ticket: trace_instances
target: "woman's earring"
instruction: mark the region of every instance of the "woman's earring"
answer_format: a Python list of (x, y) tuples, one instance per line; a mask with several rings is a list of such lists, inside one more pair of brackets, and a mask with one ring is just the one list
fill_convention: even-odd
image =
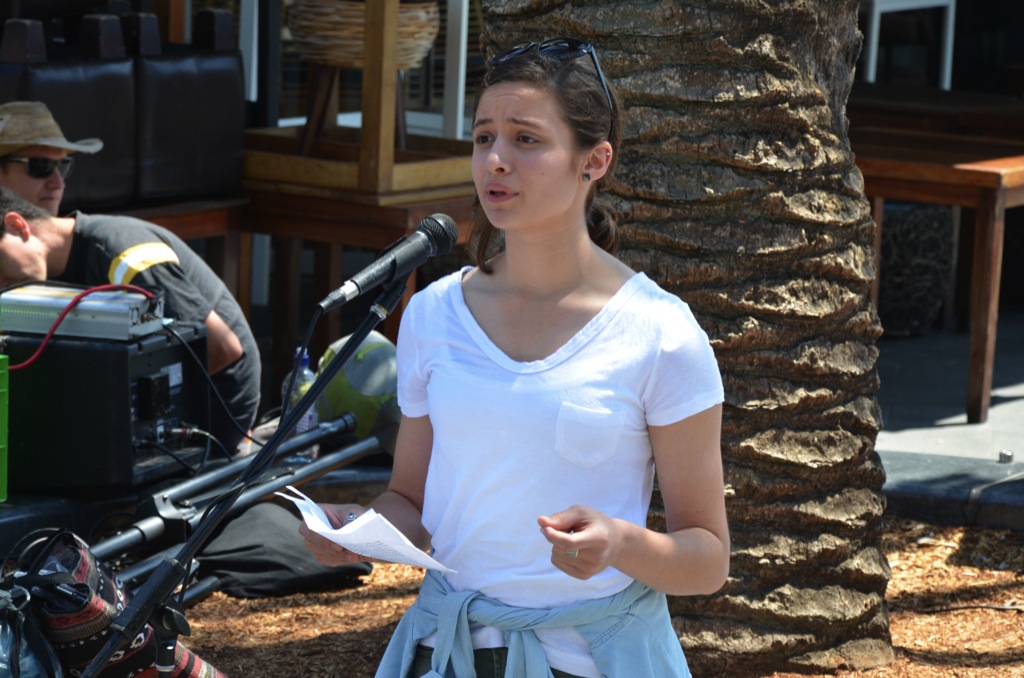
[(589, 173), (583, 173), (582, 178), (583, 182), (588, 182), (592, 179)]

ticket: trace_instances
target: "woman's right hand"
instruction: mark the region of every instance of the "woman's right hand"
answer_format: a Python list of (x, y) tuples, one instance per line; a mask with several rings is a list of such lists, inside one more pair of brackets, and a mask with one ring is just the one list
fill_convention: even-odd
[[(312, 531), (304, 523), (300, 523), (299, 532), (304, 539), (306, 548), (316, 560), (324, 564), (333, 566), (370, 561), (366, 557), (348, 550), (327, 538)], [(367, 509), (357, 504), (320, 504), (333, 528), (339, 528), (352, 520), (349, 516), (361, 516)]]

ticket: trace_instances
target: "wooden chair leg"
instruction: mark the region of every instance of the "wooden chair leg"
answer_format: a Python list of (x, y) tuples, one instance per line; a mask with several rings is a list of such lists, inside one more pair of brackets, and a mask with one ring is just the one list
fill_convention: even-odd
[(323, 64), (312, 64), (311, 93), (306, 122), (301, 139), (300, 152), (301, 156), (308, 156), (317, 138), (319, 138), (325, 127), (329, 113), (333, 108), (337, 97), (339, 68)]

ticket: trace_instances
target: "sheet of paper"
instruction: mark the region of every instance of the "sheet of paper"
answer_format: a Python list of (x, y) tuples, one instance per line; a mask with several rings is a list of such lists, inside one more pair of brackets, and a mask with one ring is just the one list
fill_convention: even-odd
[(383, 516), (370, 509), (356, 519), (340, 528), (333, 528), (327, 516), (317, 504), (294, 487), (286, 486), (294, 494), (274, 493), (295, 503), (308, 528), (351, 551), (373, 559), (422, 567), (448, 573), (455, 572), (432, 558), (414, 545)]

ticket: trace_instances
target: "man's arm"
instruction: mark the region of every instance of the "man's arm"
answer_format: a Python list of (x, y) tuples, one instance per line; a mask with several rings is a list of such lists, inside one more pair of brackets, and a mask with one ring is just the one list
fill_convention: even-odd
[(244, 353), (240, 339), (218, 314), (211, 310), (204, 321), (207, 329), (207, 367), (210, 374), (216, 374), (242, 357)]

